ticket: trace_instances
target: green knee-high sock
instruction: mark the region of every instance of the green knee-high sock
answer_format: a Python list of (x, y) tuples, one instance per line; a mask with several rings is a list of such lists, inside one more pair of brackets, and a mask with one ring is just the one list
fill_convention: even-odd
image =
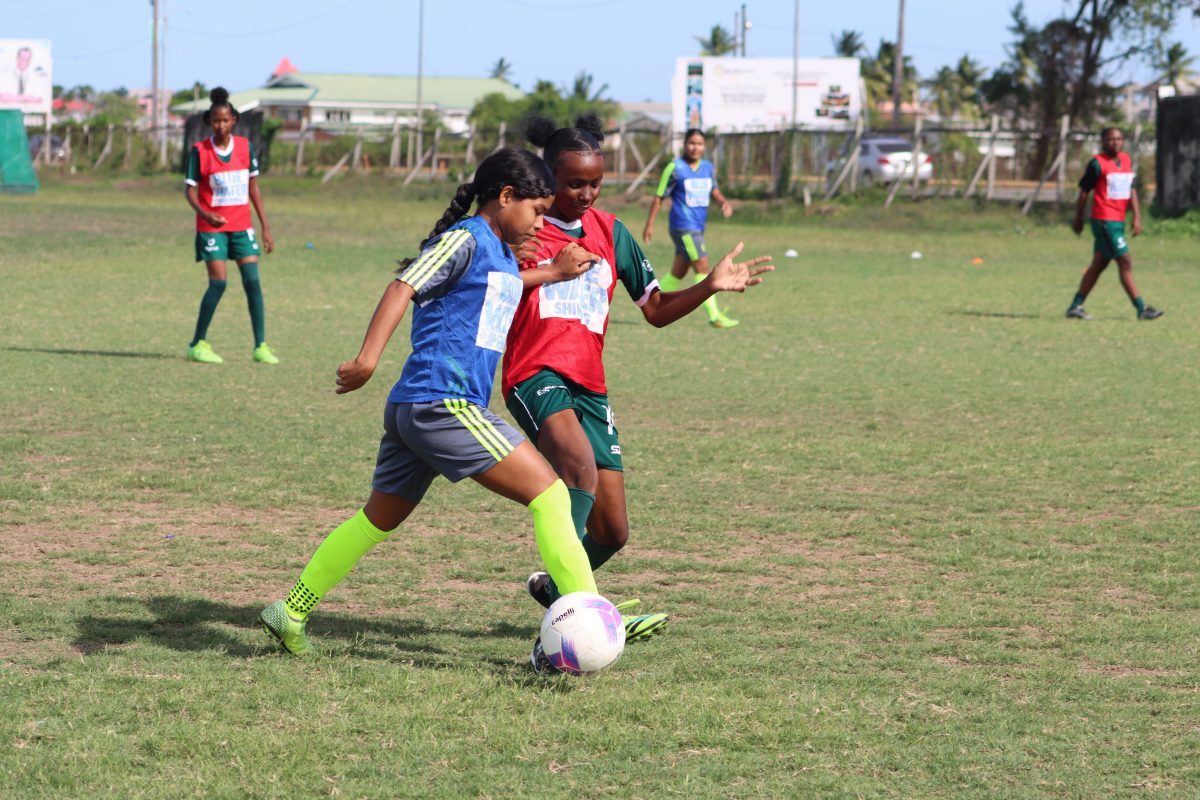
[(596, 593), (596, 586), (584, 548), (575, 534), (572, 520), (570, 496), (564, 482), (557, 480), (528, 505), (533, 517), (535, 537), (540, 556), (551, 578), (564, 594), (581, 591)]
[(218, 280), (210, 279), (208, 287), (202, 299), (193, 339), (188, 347), (194, 347), (200, 341), (207, 337), (207, 331), (227, 284), (226, 280)]
[(265, 342), (265, 312), (258, 266), (257, 261), (239, 265), (242, 278), (242, 284), (246, 295), (255, 343), (255, 348)]
[(303, 620), (328, 591), (338, 584), (370, 549), (390, 536), (390, 532), (384, 532), (373, 526), (361, 508), (356, 514), (329, 534), (315, 552), (286, 600), (287, 611), (295, 618)]
[[(590, 540), (586, 534), (586, 523), (595, 502), (595, 496), (588, 491), (575, 487), (568, 487), (570, 497), (571, 515), (576, 535), (584, 545), (586, 553), (588, 544)], [(562, 595), (552, 577), (548, 580), (547, 587), (551, 601), (556, 600)], [(593, 569), (599, 565), (591, 563)], [(591, 556), (589, 552), (589, 562), (591, 562)]]
[(615, 548), (600, 544), (594, 541), (588, 533), (582, 540), (585, 551), (588, 555), (591, 567), (594, 571), (604, 564), (619, 552), (620, 548)]
[[(720, 313), (717, 301), (717, 296), (714, 294), (703, 303), (703, 307), (710, 322), (716, 320)], [(707, 276), (706, 274), (697, 274), (694, 279), (695, 284), (701, 283)]]

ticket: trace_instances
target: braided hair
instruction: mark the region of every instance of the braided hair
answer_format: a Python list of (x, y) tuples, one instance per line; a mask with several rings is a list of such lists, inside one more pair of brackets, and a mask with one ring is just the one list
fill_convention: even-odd
[(532, 116), (525, 121), (524, 126), (526, 139), (536, 146), (543, 148), (543, 157), (552, 169), (556, 169), (562, 153), (572, 152), (601, 155), (601, 144), (604, 139), (603, 125), (599, 116), (594, 112), (589, 112), (576, 118), (574, 127), (559, 128), (553, 120), (540, 116)]
[[(515, 147), (505, 147), (487, 157), (477, 169), (473, 181), (459, 186), (447, 209), (436, 223), (430, 233), (420, 244), (421, 251), (433, 240), (465, 216), (474, 202), (478, 207), (491, 200), (498, 198), (505, 187), (511, 186), (517, 199), (541, 198), (553, 196), (555, 192), (554, 176), (546, 162), (530, 151)], [(417, 259), (408, 258), (401, 261), (398, 273)]]
[(204, 112), (203, 119), (206, 125), (211, 125), (211, 121), (212, 113), (219, 108), (223, 107), (228, 109), (236, 123), (240, 116), (238, 110), (229, 102), (229, 92), (223, 87), (216, 87), (211, 91), (210, 96), (211, 104), (209, 109)]

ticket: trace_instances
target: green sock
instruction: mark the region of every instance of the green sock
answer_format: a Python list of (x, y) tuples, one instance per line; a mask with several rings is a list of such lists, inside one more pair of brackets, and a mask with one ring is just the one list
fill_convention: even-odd
[[(720, 313), (717, 303), (717, 296), (714, 294), (703, 303), (703, 307), (710, 322), (716, 321)], [(701, 283), (707, 276), (706, 274), (696, 274), (694, 281), (695, 284)]]
[(662, 291), (667, 292), (677, 291), (681, 288), (682, 282), (679, 278), (675, 278), (669, 271), (659, 278), (659, 284)]
[(323, 597), (346, 576), (357, 563), (372, 547), (388, 538), (390, 532), (381, 531), (373, 525), (361, 509), (356, 514), (329, 534), (315, 552), (286, 600), (287, 611), (296, 619), (303, 620)]
[(226, 280), (216, 280), (210, 279), (208, 287), (202, 299), (193, 339), (188, 347), (192, 347), (207, 337), (207, 331), (227, 284)]
[(557, 480), (528, 505), (533, 517), (535, 537), (540, 556), (551, 578), (564, 594), (580, 591), (596, 593), (596, 585), (589, 566), (588, 557), (574, 530), (571, 513), (571, 500), (565, 484), (561, 480)]
[(246, 295), (255, 343), (255, 348), (265, 342), (265, 313), (258, 266), (258, 262), (249, 262), (239, 266), (242, 278), (242, 284)]
[(1143, 312), (1145, 308), (1145, 303), (1142, 297), (1139, 296), (1132, 301), (1135, 308), (1139, 314)]
[(568, 492), (570, 496), (571, 514), (577, 537), (582, 541), (585, 535), (587, 520), (595, 502), (595, 496), (588, 491), (575, 487), (569, 487)]
[(593, 570), (597, 569), (619, 552), (620, 548), (613, 548), (595, 542), (588, 533), (582, 541), (585, 551), (588, 555), (590, 564)]
[(1080, 307), (1084, 304), (1085, 300), (1085, 295), (1080, 293), (1076, 293), (1072, 302), (1071, 308), (1075, 308)]

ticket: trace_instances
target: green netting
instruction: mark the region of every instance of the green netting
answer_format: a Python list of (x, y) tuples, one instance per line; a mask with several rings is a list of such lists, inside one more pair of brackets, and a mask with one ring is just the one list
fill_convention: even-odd
[(29, 146), (25, 131), (23, 113), (18, 110), (0, 110), (0, 192), (9, 192), (32, 193), (38, 189), (38, 181), (29, 152)]

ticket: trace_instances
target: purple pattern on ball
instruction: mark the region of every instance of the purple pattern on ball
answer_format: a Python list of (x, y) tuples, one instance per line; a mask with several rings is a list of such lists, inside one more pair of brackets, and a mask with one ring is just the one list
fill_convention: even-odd
[(612, 603), (602, 598), (585, 600), (582, 607), (596, 610), (604, 626), (606, 637), (609, 643), (613, 645), (617, 644), (619, 639), (619, 631), (623, 626), (623, 621), (620, 614)]
[(558, 652), (550, 656), (549, 659), (553, 666), (562, 671), (577, 674), (582, 672), (573, 643), (564, 639), (562, 642), (562, 649)]

